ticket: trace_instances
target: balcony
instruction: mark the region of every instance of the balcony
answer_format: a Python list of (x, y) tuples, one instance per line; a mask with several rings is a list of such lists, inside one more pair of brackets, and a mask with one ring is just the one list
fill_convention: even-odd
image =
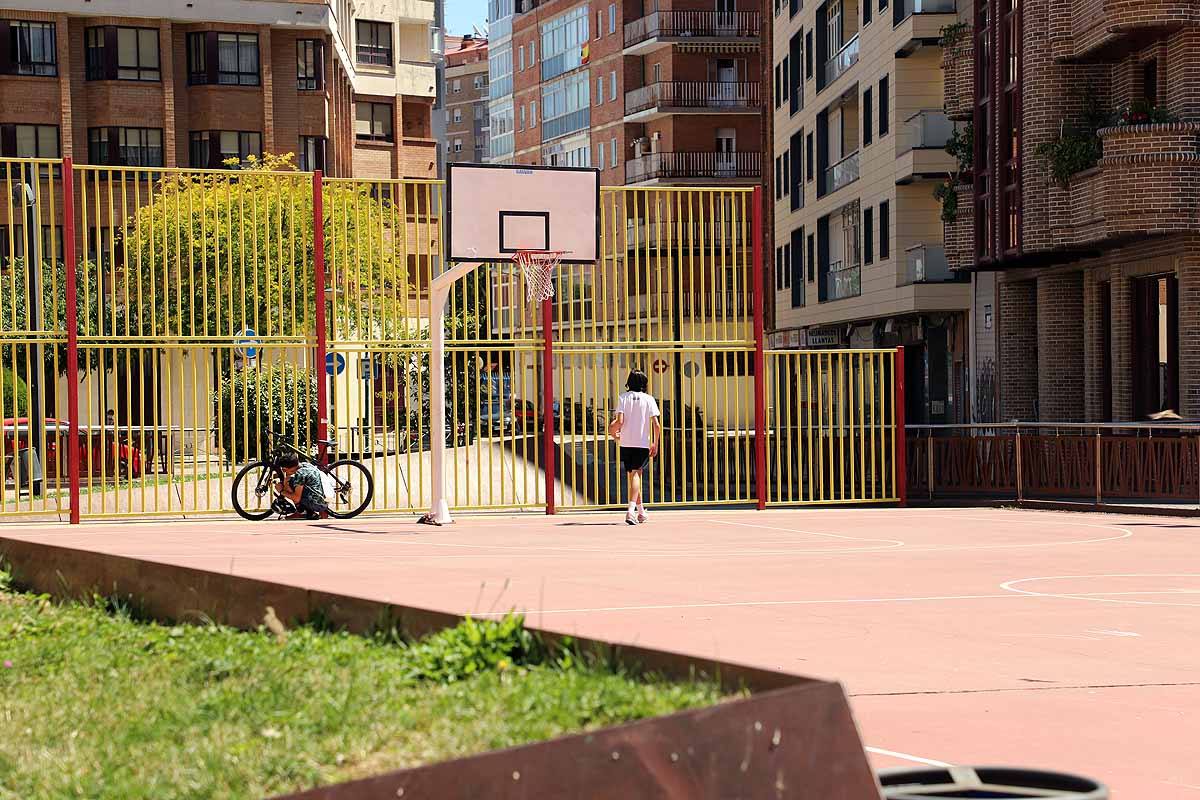
[(953, 220), (949, 222), (943, 221), (943, 231), (944, 251), (950, 270), (970, 269), (974, 264), (974, 237), (973, 184), (960, 184), (954, 188), (957, 196), (957, 209)]
[(944, 148), (954, 131), (954, 125), (942, 110), (920, 110), (906, 121), (896, 141), (897, 161), (895, 183), (901, 185), (924, 179), (943, 179), (958, 168), (956, 161)]
[(968, 29), (958, 34), (950, 41), (943, 45), (942, 59), (943, 81), (943, 107), (949, 119), (966, 121), (972, 119), (974, 107), (973, 89), (974, 67), (973, 32)]
[(906, 286), (916, 284), (960, 283), (969, 278), (969, 274), (956, 272), (950, 269), (943, 245), (925, 243), (906, 248), (904, 261), (905, 271), (898, 282), (898, 286)]
[(541, 125), (542, 141), (547, 142), (587, 128), (590, 124), (590, 107), (586, 107), (565, 115), (551, 119), (543, 119)]
[(761, 154), (757, 152), (737, 152), (729, 153), (707, 152), (662, 152), (649, 154), (626, 161), (625, 184), (706, 182), (717, 181), (757, 182), (761, 175)]
[(643, 122), (671, 114), (758, 114), (761, 105), (760, 84), (756, 82), (673, 81), (654, 83), (626, 93), (625, 106), (625, 122)]
[(824, 88), (830, 85), (859, 61), (859, 37), (857, 33), (830, 59), (824, 65)]
[(824, 196), (842, 188), (858, 179), (860, 174), (859, 151), (856, 150), (826, 169)]
[(1050, 227), (1052, 238), (1067, 247), (1093, 246), (1101, 243), (1113, 245), (1154, 235), (1194, 231), (1200, 212), (1200, 129), (1200, 123), (1172, 123), (1112, 127), (1100, 130), (1103, 155), (1096, 167), (1073, 175), (1066, 186), (1052, 186), (1049, 190)]
[(1063, 8), (1063, 18), (1071, 23), (1062, 30), (1053, 29), (1050, 36), (1051, 54), (1056, 59), (1117, 60), (1132, 51), (1144, 49), (1147, 45), (1178, 30), (1200, 25), (1200, 8), (1191, 0), (1073, 0)]
[(624, 55), (644, 55), (660, 47), (673, 44), (720, 45), (742, 44), (747, 49), (757, 49), (761, 27), (761, 18), (759, 12), (679, 11), (658, 11), (627, 23), (624, 28)]
[(899, 34), (900, 44), (895, 54), (899, 58), (907, 57), (923, 47), (935, 47), (939, 44), (943, 27), (956, 21), (957, 14), (954, 0), (894, 0), (893, 9), (893, 25)]
[(858, 264), (846, 266), (841, 260), (829, 263), (829, 269), (822, 277), (820, 302), (834, 301), (859, 296), (861, 292), (861, 270)]

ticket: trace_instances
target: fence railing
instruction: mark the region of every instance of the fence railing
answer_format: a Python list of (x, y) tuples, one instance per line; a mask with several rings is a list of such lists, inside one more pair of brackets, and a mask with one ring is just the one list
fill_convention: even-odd
[(682, 11), (658, 11), (626, 23), (624, 34), (625, 47), (630, 47), (655, 38), (687, 39), (692, 38), (757, 38), (760, 32), (761, 18), (759, 12), (739, 11), (730, 12), (701, 10), (686, 10)]
[(626, 163), (626, 183), (634, 183), (656, 179), (662, 180), (677, 179), (752, 179), (761, 177), (761, 154), (757, 152), (657, 152), (630, 159)]
[(822, 276), (822, 287), (824, 291), (820, 301), (830, 301), (859, 296), (861, 292), (861, 269), (859, 264), (845, 265), (840, 261), (830, 263), (828, 271)]
[(854, 65), (858, 60), (860, 51), (858, 34), (854, 35), (835, 55), (824, 64), (825, 76), (825, 85), (831, 84)]
[(754, 82), (695, 81), (671, 81), (653, 83), (626, 93), (625, 114), (632, 114), (655, 108), (699, 108), (710, 107), (716, 109), (756, 109), (761, 105), (760, 94), (760, 83)]
[(968, 274), (950, 269), (945, 253), (944, 246), (940, 244), (919, 244), (906, 248), (904, 261), (905, 271), (898, 285), (906, 285), (928, 283), (961, 282), (970, 278)]
[(908, 486), (911, 498), (936, 500), (959, 499), (1035, 500), (1117, 504), (1123, 501), (1155, 501), (1166, 504), (1200, 505), (1200, 426), (1150, 423), (1011, 423), (960, 425), (911, 425), (907, 433)]
[(859, 178), (860, 174), (860, 152), (856, 150), (835, 163), (826, 168), (825, 183), (825, 194), (831, 193), (840, 189)]
[(954, 132), (954, 124), (946, 115), (944, 111), (939, 110), (922, 110), (910, 117), (905, 123), (908, 145), (908, 149), (943, 149)]

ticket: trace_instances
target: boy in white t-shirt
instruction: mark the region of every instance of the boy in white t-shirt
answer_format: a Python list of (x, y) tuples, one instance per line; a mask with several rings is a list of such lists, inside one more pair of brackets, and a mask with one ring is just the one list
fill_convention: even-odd
[(646, 522), (647, 516), (643, 500), (642, 473), (648, 466), (650, 458), (656, 457), (661, 436), (660, 411), (654, 398), (646, 392), (649, 380), (644, 372), (635, 369), (629, 375), (626, 385), (628, 391), (620, 396), (614, 420), (610, 424), (608, 433), (619, 441), (621, 462), (628, 476), (629, 496), (626, 524), (635, 525)]

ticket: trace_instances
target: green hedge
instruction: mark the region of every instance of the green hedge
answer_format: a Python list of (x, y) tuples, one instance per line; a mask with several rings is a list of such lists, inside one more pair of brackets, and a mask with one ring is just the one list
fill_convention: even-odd
[(316, 379), (312, 371), (287, 362), (275, 362), (239, 370), (222, 377), (214, 397), (221, 426), (220, 439), (227, 455), (236, 464), (270, 454), (272, 443), (269, 433), (275, 431), (287, 434), (296, 446), (306, 451), (315, 444), (317, 436)]
[(29, 401), (27, 385), (24, 380), (14, 374), (9, 368), (0, 369), (0, 418), (14, 417), (14, 398), (15, 400), (16, 417), (23, 417), (28, 416)]

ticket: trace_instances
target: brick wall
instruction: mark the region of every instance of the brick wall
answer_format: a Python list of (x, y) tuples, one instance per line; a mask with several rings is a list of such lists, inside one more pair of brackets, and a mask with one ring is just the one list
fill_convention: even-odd
[(1000, 369), (1000, 415), (1002, 420), (1034, 420), (1037, 402), (1038, 380), (1037, 286), (1035, 281), (1005, 281), (998, 284), (1000, 332), (998, 336)]
[(1043, 421), (1082, 421), (1084, 417), (1083, 385), (1084, 381), (1083, 310), (1083, 272), (1069, 272), (1042, 276), (1037, 281), (1037, 378), (1039, 419)]
[(968, 27), (952, 45), (943, 48), (942, 53), (943, 86), (944, 108), (949, 118), (959, 120), (970, 120), (973, 113), (973, 94), (974, 68), (972, 31)]
[(974, 220), (972, 210), (972, 187), (968, 184), (960, 184), (956, 189), (958, 204), (956, 217), (953, 222), (943, 224), (943, 235), (944, 249), (949, 266), (953, 269), (969, 268), (974, 263)]

